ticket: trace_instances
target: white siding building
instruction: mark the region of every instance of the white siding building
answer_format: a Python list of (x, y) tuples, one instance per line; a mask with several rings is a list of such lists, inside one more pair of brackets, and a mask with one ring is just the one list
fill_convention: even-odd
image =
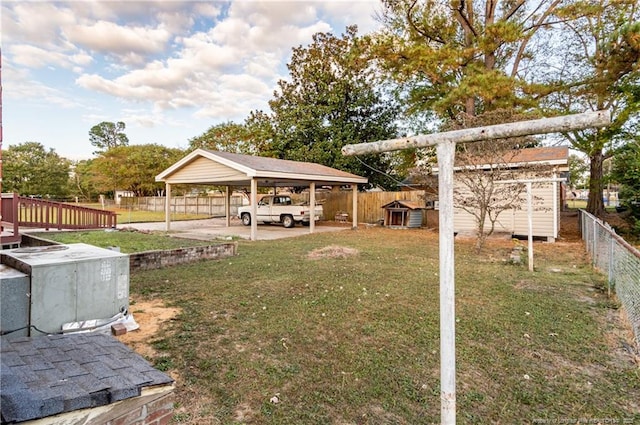
[[(558, 236), (560, 228), (560, 215), (565, 199), (565, 191), (563, 183), (556, 181), (542, 181), (532, 184), (533, 212), (533, 237), (545, 238), (549, 241), (554, 241)], [(535, 179), (544, 180), (558, 179), (565, 176), (568, 171), (568, 147), (544, 147), (538, 148), (523, 149), (507, 161), (512, 171), (522, 169), (521, 175), (517, 173), (519, 179), (532, 179), (531, 173), (527, 167), (535, 166), (536, 172)], [(522, 193), (520, 205), (515, 208), (502, 211), (496, 222), (494, 232), (499, 233), (507, 233), (513, 236), (528, 236), (528, 212), (526, 198), (526, 193)], [(476, 219), (474, 215), (463, 209), (458, 205), (454, 205), (454, 232), (462, 234), (476, 234), (477, 228)], [(454, 175), (454, 190), (460, 193), (470, 190)], [(483, 165), (474, 166), (478, 173), (478, 178), (481, 178)], [(490, 224), (486, 221), (485, 228)], [(488, 163), (485, 168), (491, 168)], [(461, 166), (455, 169), (460, 170)]]

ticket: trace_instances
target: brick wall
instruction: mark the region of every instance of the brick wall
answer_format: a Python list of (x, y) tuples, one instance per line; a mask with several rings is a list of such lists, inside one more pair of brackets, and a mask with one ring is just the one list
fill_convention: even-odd
[(149, 270), (182, 264), (208, 259), (221, 259), (237, 255), (237, 242), (232, 242), (215, 245), (189, 247), (170, 250), (156, 251), (149, 251), (130, 254), (130, 271)]
[[(221, 259), (237, 255), (237, 242), (227, 242), (214, 245), (180, 248), (171, 250), (165, 250), (149, 251), (129, 254), (130, 260), (130, 272), (141, 270), (151, 270), (175, 265), (191, 263), (202, 260)], [(53, 241), (24, 234), (22, 247), (35, 247), (42, 246), (57, 245), (58, 243)]]
[(106, 422), (104, 425), (168, 425), (171, 421), (173, 414), (173, 403), (174, 395), (171, 391), (170, 393), (162, 395), (158, 398), (141, 405)]

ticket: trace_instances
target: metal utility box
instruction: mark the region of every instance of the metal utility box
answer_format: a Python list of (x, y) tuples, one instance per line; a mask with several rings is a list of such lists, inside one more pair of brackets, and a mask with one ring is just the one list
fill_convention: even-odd
[(33, 327), (31, 334), (37, 335), (34, 329), (49, 333), (60, 332), (63, 324), (88, 320), (110, 318), (122, 311), (128, 310), (129, 284), (129, 255), (85, 244), (75, 244), (7, 250), (2, 252), (2, 263), (14, 268), (30, 276), (30, 302), (29, 325)]
[(29, 336), (29, 299), (30, 285), (29, 276), (17, 270), (0, 263), (0, 331), (2, 334), (7, 333), (8, 338), (24, 336)]

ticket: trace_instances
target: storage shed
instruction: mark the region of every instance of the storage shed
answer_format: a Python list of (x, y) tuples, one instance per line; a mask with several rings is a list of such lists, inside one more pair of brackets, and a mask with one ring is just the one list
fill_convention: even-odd
[(418, 228), (422, 226), (423, 214), (424, 207), (419, 204), (418, 202), (405, 200), (396, 200), (381, 207), (385, 210), (384, 221), (384, 226), (396, 228)]
[[(516, 180), (532, 179), (530, 170), (535, 169), (537, 183), (533, 184), (532, 190), (533, 204), (533, 237), (545, 239), (552, 243), (558, 236), (560, 228), (560, 215), (564, 200), (564, 187), (558, 180), (568, 174), (568, 146), (523, 149), (511, 155), (505, 160), (509, 169), (515, 172)], [(522, 195), (520, 204), (514, 208), (503, 211), (499, 216), (495, 226), (495, 233), (506, 233), (515, 236), (528, 236), (528, 212), (526, 196)], [(477, 227), (475, 216), (458, 205), (454, 205), (454, 232), (461, 234), (475, 234)], [(492, 168), (494, 164), (477, 162), (473, 167), (473, 172), (481, 179), (485, 171)], [(469, 190), (454, 174), (454, 189), (456, 193), (462, 194)], [(456, 164), (455, 171), (460, 172), (464, 166)], [(436, 167), (433, 173), (437, 173)]]

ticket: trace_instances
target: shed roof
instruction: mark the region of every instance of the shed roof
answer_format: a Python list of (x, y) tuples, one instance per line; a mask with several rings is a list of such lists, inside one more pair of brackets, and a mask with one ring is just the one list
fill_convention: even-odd
[(413, 210), (422, 209), (424, 209), (424, 206), (420, 205), (419, 203), (415, 201), (405, 200), (395, 200), (382, 206), (383, 209), (394, 208), (405, 208)]
[[(322, 184), (363, 184), (369, 182), (366, 178), (319, 164), (278, 159), (202, 149), (196, 149), (179, 161), (156, 176), (156, 181), (163, 181), (174, 184), (185, 183), (200, 183), (235, 186), (248, 186), (252, 179), (258, 179), (260, 185), (279, 186), (308, 185), (311, 181)], [(189, 168), (195, 171), (198, 167), (197, 172), (189, 172)]]
[[(515, 152), (511, 151), (505, 154), (503, 158), (505, 164), (515, 168), (527, 165), (546, 165), (567, 166), (568, 162), (569, 150), (568, 146), (555, 146), (553, 147), (541, 147), (521, 149)], [(479, 160), (475, 161), (474, 169), (490, 168), (491, 164), (488, 159), (484, 165), (481, 157)], [(458, 170), (462, 168), (456, 161), (456, 165), (455, 169)], [(433, 172), (437, 175), (438, 167), (433, 167)]]
[(155, 369), (143, 358), (110, 335), (86, 333), (73, 335), (56, 335), (36, 337), (23, 337), (12, 339), (1, 337), (0, 354), (0, 410), (3, 423), (21, 422), (50, 416), (66, 412), (105, 405), (118, 401), (139, 396), (143, 387), (172, 384), (173, 380), (163, 373)]
[(553, 165), (562, 165), (567, 163), (569, 154), (569, 150), (568, 146), (558, 146), (554, 147), (542, 147), (523, 149), (519, 150), (513, 157), (509, 158), (509, 163), (543, 163)]

